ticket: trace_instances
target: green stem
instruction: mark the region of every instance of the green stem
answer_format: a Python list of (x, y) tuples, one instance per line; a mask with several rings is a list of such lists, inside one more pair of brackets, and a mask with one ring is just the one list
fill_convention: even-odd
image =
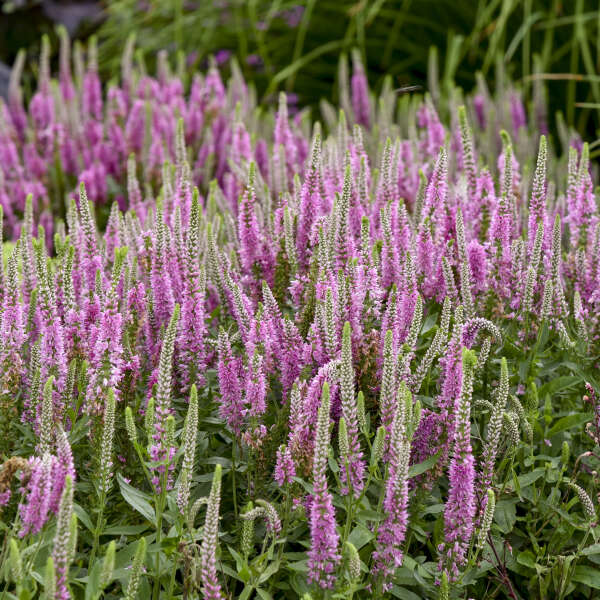
[(538, 330), (535, 343), (532, 349), (528, 367), (528, 377), (531, 375), (541, 340), (544, 325), (546, 324), (546, 320), (542, 320)]
[(168, 600), (171, 600), (173, 596), (173, 591), (175, 580), (175, 576), (177, 571), (176, 566), (176, 564), (174, 564), (172, 569), (171, 570), (171, 577), (169, 585), (168, 597)]
[[(578, 559), (581, 552), (584, 548), (590, 533), (591, 529), (591, 525), (589, 526), (582, 540), (578, 546), (573, 560), (569, 566), (567, 575), (566, 580), (570, 582), (571, 575), (576, 565)], [(559, 600), (563, 600), (561, 599), (564, 598), (564, 590), (561, 590), (561, 594)]]
[(358, 505), (359, 507), (361, 503), (366, 494), (366, 490), (367, 491), (372, 480), (372, 473), (370, 468), (369, 470), (367, 480), (367, 481), (359, 497), (356, 502), (357, 507)]
[(40, 549), (41, 549), (44, 536), (40, 535), (34, 551), (25, 569), (24, 570), (25, 573), (29, 573), (33, 567), (34, 564)]
[(106, 493), (102, 492), (99, 499), (99, 506), (98, 515), (94, 532), (94, 536), (93, 545), (90, 557), (89, 564), (92, 564), (98, 550), (99, 544), (99, 538), (102, 527), (102, 523), (104, 510), (104, 507), (106, 503)]
[[(292, 496), (289, 484), (286, 484), (284, 490), (285, 499), (284, 512), (282, 523), (281, 541), (287, 539), (288, 533), (287, 529), (288, 529), (291, 513)], [(269, 593), (272, 594), (275, 587), (279, 580), (279, 576), (282, 571), (281, 566), (275, 575), (270, 579), (269, 588)], [(277, 554), (277, 561), (280, 562), (283, 554), (285, 544), (283, 541), (279, 544), (279, 548)], [(246, 562), (248, 562), (248, 558), (246, 556)]]
[[(386, 492), (386, 487), (385, 483), (388, 477), (388, 465), (386, 465), (385, 472), (385, 476), (383, 480), (383, 484), (379, 499), (377, 508), (376, 513), (381, 516), (383, 502)], [(376, 592), (374, 597), (381, 597), (381, 592), (380, 588), (381, 584), (381, 579), (380, 577), (376, 587)], [(375, 530), (373, 539), (375, 545), (377, 542), (378, 533), (380, 521), (378, 521)]]
[[(290, 492), (290, 488), (289, 484), (286, 484), (285, 489), (285, 495), (286, 499), (285, 503), (283, 524), (282, 531), (282, 538), (287, 539), (288, 532), (287, 531), (289, 524), (291, 510), (292, 496)], [(278, 560), (281, 560), (284, 548), (284, 542), (280, 546), (278, 553)]]
[(157, 548), (155, 566), (156, 571), (155, 576), (152, 596), (153, 600), (159, 600), (160, 590), (160, 548), (162, 529), (162, 520), (166, 499), (166, 493), (169, 469), (168, 460), (165, 466), (165, 471), (162, 478), (161, 492), (159, 496), (156, 497), (156, 515), (157, 519), (156, 532), (156, 542)]
[(346, 520), (343, 534), (342, 543), (342, 549), (349, 536), (351, 525), (353, 517), (353, 491), (350, 476), (349, 460), (345, 461), (346, 478), (346, 482), (348, 490), (348, 493), (346, 501), (347, 502), (346, 513)]
[(138, 456), (139, 460), (147, 479), (147, 481), (151, 487), (153, 487), (151, 475), (147, 467), (141, 450), (141, 446), (136, 442), (134, 447)]
[(233, 440), (232, 457), (232, 492), (234, 511), (234, 513), (236, 520), (238, 517), (237, 499), (236, 492), (236, 463), (237, 443), (237, 439), (235, 436)]

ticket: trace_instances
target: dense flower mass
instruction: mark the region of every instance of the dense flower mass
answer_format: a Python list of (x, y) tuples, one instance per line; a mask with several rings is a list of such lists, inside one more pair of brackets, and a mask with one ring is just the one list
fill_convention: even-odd
[[(90, 485), (77, 486), (76, 474), (98, 466), (102, 475), (96, 528), (84, 512), (96, 557), (110, 501), (120, 494), (156, 531), (152, 544), (154, 598), (168, 577), (158, 549), (167, 523), (179, 542), (181, 581), (207, 598), (222, 598), (243, 580), (262, 587), (272, 574), (264, 565), (248, 567), (260, 538), (264, 556), (291, 563), (305, 577), (294, 591), (359, 590), (385, 595), (411, 550), (425, 553), (443, 586), (453, 585), (474, 562), (493, 521), (487, 501), (498, 458), (534, 435), (539, 388), (547, 382), (535, 358), (549, 338), (582, 362), (597, 354), (600, 329), (600, 212), (595, 198), (588, 146), (565, 132), (561, 156), (546, 139), (531, 132), (542, 113), (528, 114), (514, 90), (493, 101), (483, 83), (476, 97), (439, 107), (430, 96), (399, 99), (388, 83), (375, 103), (357, 53), (339, 115), (325, 102), (322, 123), (303, 111), (291, 117), (283, 93), (275, 110), (258, 112), (254, 94), (234, 66), (227, 86), (215, 66), (185, 83), (160, 55), (157, 78), (133, 68), (130, 51), (124, 55), (121, 83), (100, 84), (93, 47), (85, 65), (79, 52), (73, 77), (65, 42), (58, 81), (51, 79), (47, 48), (42, 54), (37, 91), (26, 107), (15, 72), (7, 103), (0, 102), (0, 192), (7, 264), (1, 272), (0, 390), (4, 454), (23, 453), (10, 420), (40, 440), (37, 453), (22, 464), (19, 536), (38, 534), (53, 513), (59, 516), (54, 550), (47, 563), (47, 587), (55, 583), (57, 598), (69, 598), (69, 567), (78, 547), (72, 509), (89, 496)], [(222, 584), (234, 570), (220, 564), (238, 528), (239, 507), (251, 500), (259, 506), (244, 519), (243, 554), (232, 553), (241, 576)], [(444, 509), (431, 541), (422, 526), (411, 528), (415, 505), (423, 506), (432, 493)], [(136, 549), (126, 597), (136, 597), (146, 545)], [(218, 465), (210, 490), (197, 473), (200, 465)], [(203, 504), (208, 504), (203, 533), (183, 534), (183, 527), (197, 528)], [(595, 506), (582, 488), (573, 488), (585, 502), (590, 521)], [(86, 449), (73, 460), (67, 436)], [(2, 480), (2, 505), (10, 505), (10, 484)], [(509, 382), (505, 353), (519, 363)], [(220, 552), (219, 529), (229, 532)], [(227, 457), (212, 455), (227, 443)]]

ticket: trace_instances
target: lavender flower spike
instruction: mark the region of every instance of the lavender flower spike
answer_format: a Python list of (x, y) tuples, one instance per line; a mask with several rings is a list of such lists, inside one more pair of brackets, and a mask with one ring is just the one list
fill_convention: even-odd
[(100, 458), (99, 486), (98, 490), (100, 497), (105, 499), (112, 485), (113, 471), (112, 472), (113, 464), (112, 459), (115, 424), (115, 395), (113, 390), (109, 389), (107, 401), (104, 411), (104, 424), (101, 441)]
[(325, 382), (322, 390), (321, 403), (318, 413), (317, 428), (313, 464), (313, 487), (314, 491), (310, 515), (311, 548), (308, 552), (308, 581), (316, 584), (323, 589), (332, 589), (336, 579), (335, 572), (336, 566), (340, 559), (338, 548), (339, 535), (336, 530), (335, 513), (331, 494), (328, 490), (327, 477), (327, 466), (330, 438), (329, 426), (330, 422), (330, 405), (329, 384)]
[[(341, 493), (348, 494), (348, 484), (350, 484), (355, 497), (359, 497), (363, 487), (363, 479), (365, 466), (358, 436), (358, 415), (354, 384), (355, 379), (352, 358), (351, 336), (350, 323), (346, 322), (343, 329), (340, 383), (342, 416), (347, 427), (348, 439), (348, 455), (343, 460), (340, 471), (340, 475), (344, 488)], [(346, 482), (348, 472), (350, 476), (350, 482)]]
[(184, 427), (183, 438), (183, 444), (184, 454), (182, 464), (182, 469), (178, 485), (177, 504), (180, 511), (183, 515), (187, 508), (189, 502), (191, 477), (194, 464), (198, 425), (198, 403), (196, 386), (193, 384), (191, 388), (189, 405)]
[(409, 414), (412, 414), (412, 395), (403, 381), (396, 397), (396, 407), (392, 429), (384, 501), (385, 521), (378, 527), (377, 548), (373, 555), (374, 561), (374, 571), (382, 575), (383, 581), (383, 591), (388, 590), (391, 586), (390, 579), (394, 572), (395, 568), (401, 566), (403, 557), (401, 546), (405, 537), (408, 520), (408, 473), (410, 454), (410, 439), (408, 433), (408, 424)]
[[(165, 333), (160, 356), (154, 426), (153, 443), (150, 449), (150, 453), (152, 460), (160, 464), (157, 469), (157, 474), (153, 481), (158, 490), (162, 485), (159, 475), (163, 475), (166, 469), (172, 468), (171, 462), (175, 453), (175, 449), (167, 444), (167, 419), (171, 413), (172, 408), (171, 404), (172, 366), (174, 348), (177, 332), (177, 324), (180, 312), (178, 303), (176, 304), (171, 317), (169, 324)], [(169, 488), (169, 480), (166, 484)]]

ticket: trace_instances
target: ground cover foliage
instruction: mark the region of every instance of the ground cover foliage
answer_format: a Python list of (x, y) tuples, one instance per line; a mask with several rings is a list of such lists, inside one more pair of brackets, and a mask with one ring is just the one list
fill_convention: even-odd
[(124, 52), (120, 81), (101, 87), (94, 45), (73, 54), (63, 34), (59, 74), (51, 79), (48, 42), (43, 42), (37, 93), (24, 105), (16, 68), (7, 102), (0, 107), (0, 199), (3, 210), (0, 367), (2, 548), (0, 569), (7, 598), (92, 598), (593, 598), (599, 587), (600, 540), (597, 522), (600, 409), (597, 372), (600, 289), (600, 221), (588, 146), (564, 126), (557, 141), (542, 136), (546, 113), (543, 95), (528, 107), (508, 84), (492, 97), (482, 78), (474, 96), (455, 90), (443, 108), (448, 122), (442, 123), (433, 97), (398, 93), (389, 78), (378, 97), (370, 93), (359, 53), (340, 72), (339, 108), (323, 102), (321, 122), (304, 110), (290, 115), (285, 94), (275, 111), (262, 108), (236, 67), (226, 85), (214, 66), (183, 84), (162, 53), (155, 78), (133, 63), (133, 46)]

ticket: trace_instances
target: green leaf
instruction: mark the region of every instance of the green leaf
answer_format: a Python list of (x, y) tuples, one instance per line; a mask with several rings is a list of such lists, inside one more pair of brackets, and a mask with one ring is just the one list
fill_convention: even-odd
[(304, 573), (308, 571), (307, 560), (303, 560), (295, 562), (291, 562), (287, 564), (287, 568), (292, 570), (295, 571), (302, 572)]
[(208, 482), (212, 482), (212, 481), (214, 477), (214, 473), (212, 472), (194, 476), (192, 480), (199, 483)]
[(511, 469), (513, 482), (515, 487), (515, 490), (520, 500), (522, 500), (521, 495), (521, 489), (520, 482), (518, 478), (514, 469)]
[(302, 575), (298, 573), (296, 573), (289, 578), (289, 583), (291, 587), (300, 599), (303, 595), (303, 594), (309, 591), (309, 587), (307, 581), (306, 575)]
[(521, 489), (526, 488), (531, 485), (536, 481), (543, 476), (545, 472), (545, 468), (537, 468), (533, 470), (517, 477), (518, 482)]
[(562, 390), (570, 387), (580, 382), (582, 378), (575, 376), (561, 376), (553, 379), (539, 388), (538, 393), (540, 397), (544, 397), (547, 394), (551, 396)]
[(519, 553), (517, 557), (517, 562), (520, 564), (535, 570), (536, 558), (531, 550), (526, 550)]
[(111, 526), (103, 530), (103, 535), (136, 535), (143, 532), (148, 529), (148, 526), (144, 524), (145, 525), (119, 525)]
[(219, 464), (226, 469), (230, 469), (232, 465), (232, 461), (224, 457), (214, 456), (199, 460), (199, 464), (204, 465), (215, 465)]
[(600, 577), (598, 568), (580, 565), (575, 568), (572, 578), (572, 581), (583, 584), (595, 589), (600, 589)]
[(425, 320), (421, 329), (421, 336), (423, 336), (429, 331), (436, 325), (438, 319), (439, 313), (435, 312), (427, 316)]
[(234, 549), (231, 546), (227, 545), (228, 549), (230, 553), (236, 562), (236, 566), (238, 570), (238, 574), (245, 562), (242, 556)]
[(201, 423), (203, 423), (211, 425), (217, 425), (222, 426), (224, 421), (220, 419), (215, 417), (206, 417), (201, 420)]
[(398, 584), (403, 585), (415, 585), (415, 577), (414, 570), (403, 566), (396, 570), (394, 577), (394, 579)]
[(273, 597), (266, 591), (259, 588), (257, 588), (256, 591), (258, 595), (263, 600), (273, 600)]
[(403, 600), (421, 600), (421, 596), (420, 596), (409, 590), (403, 587), (397, 586), (394, 585), (391, 591), (392, 596), (399, 598)]
[(511, 531), (516, 521), (516, 507), (517, 499), (512, 499), (510, 500), (502, 500), (497, 503), (494, 516), (494, 520), (497, 524), (500, 530), (505, 534)]
[(383, 519), (383, 515), (374, 510), (368, 509), (363, 509), (358, 512), (357, 515), (358, 518), (366, 519), (374, 521), (379, 521)]
[(577, 413), (563, 417), (558, 420), (547, 433), (547, 437), (551, 437), (563, 431), (576, 427), (578, 427), (592, 419), (587, 413)]
[(254, 585), (246, 585), (239, 597), (239, 600), (248, 600), (250, 597), (254, 589)]
[(582, 550), (581, 554), (587, 556), (600, 554), (600, 543), (596, 543)]
[(267, 581), (270, 577), (278, 571), (280, 565), (279, 561), (275, 561), (270, 564), (261, 574), (259, 578), (259, 583), (263, 583)]
[(415, 465), (414, 465), (409, 468), (408, 477), (411, 478), (421, 474), (427, 471), (433, 467), (437, 462), (441, 454), (442, 453), (438, 452), (428, 458), (424, 461)]
[(312, 484), (298, 477), (294, 477), (293, 480), (301, 485), (309, 494), (313, 494), (313, 488)]
[(441, 503), (437, 503), (439, 504), (435, 504), (431, 505), (424, 509), (423, 514), (438, 514), (444, 511), (445, 507), (445, 505)]
[(245, 584), (246, 582), (239, 576), (237, 572), (233, 570), (230, 566), (226, 564), (222, 564), (221, 567), (222, 571), (227, 575)]
[(97, 560), (92, 568), (90, 575), (86, 578), (87, 580), (85, 590), (85, 600), (93, 600), (98, 597), (101, 591), (100, 586), (100, 578), (102, 566), (102, 561)]
[(148, 500), (150, 496), (133, 487), (126, 482), (120, 474), (117, 474), (117, 478), (121, 491), (123, 497), (127, 503), (148, 520), (156, 526), (156, 519), (154, 510)]
[(244, 583), (248, 584), (252, 576), (252, 574), (248, 566), (244, 565), (243, 565), (241, 569), (238, 569), (238, 574), (240, 578)]
[(355, 547), (358, 550), (368, 543), (369, 541), (373, 539), (374, 535), (371, 531), (364, 526), (359, 523), (353, 530), (348, 537), (348, 541), (352, 543)]
[(339, 466), (336, 460), (331, 456), (328, 457), (328, 461), (329, 469), (334, 473), (338, 473), (339, 471)]
[(73, 503), (73, 509), (78, 518), (85, 526), (89, 531), (94, 532), (94, 526), (89, 516), (85, 510), (81, 506), (76, 503)]

